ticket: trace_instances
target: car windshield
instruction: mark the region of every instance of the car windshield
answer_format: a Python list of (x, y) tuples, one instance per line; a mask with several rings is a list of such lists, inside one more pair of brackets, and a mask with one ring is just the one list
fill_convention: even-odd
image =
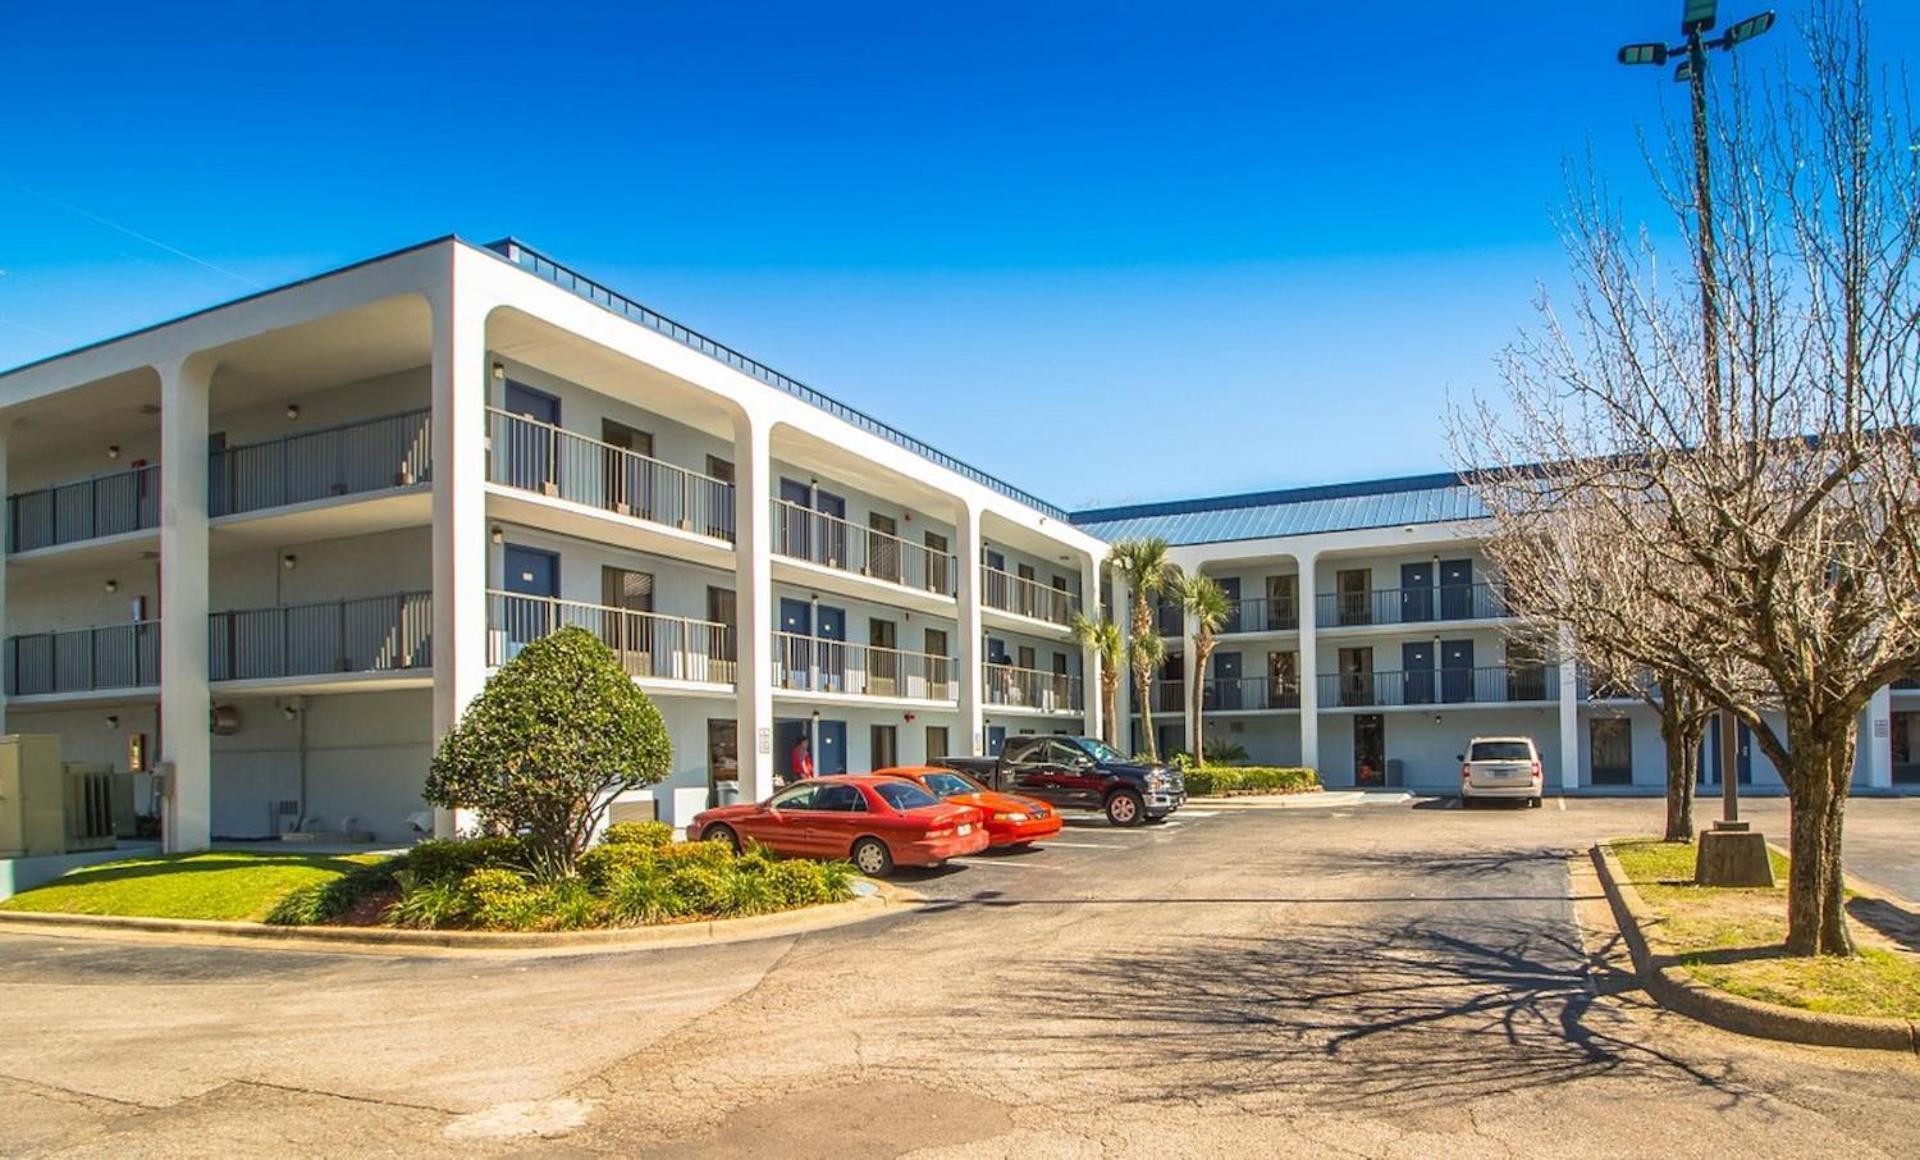
[(1107, 763), (1124, 763), (1127, 759), (1115, 749), (1097, 738), (1082, 737), (1076, 739), (1076, 744), (1098, 762)]
[(1523, 740), (1503, 740), (1501, 741), (1479, 741), (1472, 744), (1469, 761), (1530, 761), (1533, 755), (1530, 743)]
[(921, 774), (922, 783), (933, 793), (944, 797), (949, 796), (971, 794), (980, 792), (982, 787), (968, 778), (957, 773), (941, 771)]
[(917, 785), (903, 781), (888, 781), (874, 785), (874, 791), (893, 808), (902, 811), (941, 805), (939, 800)]

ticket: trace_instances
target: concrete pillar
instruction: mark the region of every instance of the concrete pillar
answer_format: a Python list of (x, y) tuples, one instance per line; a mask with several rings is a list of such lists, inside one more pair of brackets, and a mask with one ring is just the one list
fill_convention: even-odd
[[(1084, 726), (1088, 736), (1102, 737), (1105, 724), (1101, 692), (1103, 676), (1103, 668), (1098, 650), (1092, 647), (1082, 647), (1082, 684), (1085, 709)], [(1096, 623), (1100, 621), (1098, 560), (1089, 553), (1081, 553), (1079, 563), (1082, 573), (1082, 612)]]
[(160, 682), (160, 758), (171, 773), (162, 805), (162, 844), (168, 853), (206, 849), (211, 839), (210, 699), (208, 657), (208, 490), (210, 365), (190, 358), (161, 368)]
[(977, 756), (985, 753), (984, 716), (985, 694), (985, 645), (981, 611), (983, 548), (979, 509), (970, 503), (963, 503), (957, 514), (955, 554), (958, 562), (957, 607), (957, 637), (959, 668), (958, 708), (965, 752)]
[(1194, 642), (1198, 621), (1183, 611), (1181, 620), (1182, 628), (1182, 639), (1179, 643), (1182, 650), (1184, 677), (1182, 715), (1187, 750), (1197, 756), (1202, 753), (1203, 741), (1199, 734), (1199, 716), (1195, 708), (1205, 675), (1200, 666)]
[(1121, 675), (1116, 695), (1115, 747), (1125, 754), (1133, 752), (1133, 701), (1134, 691), (1130, 657), (1131, 649), (1131, 596), (1123, 579), (1116, 573), (1112, 578), (1113, 603), (1108, 612), (1114, 620), (1121, 635)]
[[(448, 286), (432, 302), (431, 408), (432, 438), (433, 663), (434, 671), (433, 725), (435, 745), (457, 725), (468, 704), (481, 692), (487, 676), (489, 534), (486, 519), (487, 396), (489, 372), (486, 343), (487, 303)], [(470, 825), (469, 818), (444, 809), (435, 811), (435, 836), (449, 838)]]
[(776, 762), (786, 756), (774, 754), (773, 676), (778, 659), (775, 638), (775, 609), (771, 573), (774, 481), (770, 450), (770, 428), (765, 422), (744, 414), (735, 418), (734, 524), (736, 531), (736, 651), (737, 723), (740, 791), (744, 800), (762, 801), (773, 793)]
[(1862, 744), (1867, 756), (1867, 786), (1873, 789), (1890, 790), (1893, 784), (1891, 720), (1891, 689), (1883, 686), (1873, 694), (1866, 711), (1866, 719), (1862, 731)]
[(1580, 757), (1578, 668), (1575, 653), (1575, 643), (1570, 629), (1562, 625), (1559, 635), (1558, 696), (1558, 723), (1560, 758), (1560, 784), (1563, 791), (1576, 789), (1579, 785)]
[[(10, 547), (11, 527), (0, 527), (0, 637), (5, 637), (4, 628), (12, 623), (6, 604), (6, 553)], [(9, 417), (0, 416), (0, 499), (9, 494), (8, 483), (8, 446), (13, 420)], [(6, 701), (4, 693), (4, 685), (0, 683), (0, 734), (6, 733)]]
[(1306, 553), (1296, 557), (1299, 572), (1296, 599), (1298, 614), (1298, 669), (1300, 676), (1300, 740), (1302, 764), (1316, 769), (1320, 767), (1319, 742), (1319, 667), (1317, 657), (1317, 602), (1315, 578), (1317, 555)]

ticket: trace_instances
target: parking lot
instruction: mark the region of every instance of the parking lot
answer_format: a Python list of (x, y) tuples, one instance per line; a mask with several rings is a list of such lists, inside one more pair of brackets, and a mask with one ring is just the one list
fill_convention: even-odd
[[(9, 1034), (0, 1040), (0, 1138), (22, 1153), (501, 1150), (546, 1131), (556, 1149), (672, 1155), (1052, 1155), (1330, 1153), (1369, 1155), (1593, 1154), (1908, 1155), (1920, 1153), (1920, 1069), (1913, 1060), (1788, 1047), (1731, 1036), (1649, 1008), (1623, 977), (1594, 888), (1565, 857), (1599, 836), (1646, 831), (1658, 823), (1660, 802), (1578, 800), (1537, 810), (1460, 810), (1444, 800), (1363, 804), (1331, 797), (1326, 808), (1195, 807), (1163, 825), (1124, 830), (1075, 822), (1050, 849), (980, 857), (901, 879), (934, 905), (834, 931), (693, 950), (422, 959), (20, 937), (0, 939)], [(1851, 816), (1866, 848), (1920, 822), (1920, 802), (1857, 802)]]

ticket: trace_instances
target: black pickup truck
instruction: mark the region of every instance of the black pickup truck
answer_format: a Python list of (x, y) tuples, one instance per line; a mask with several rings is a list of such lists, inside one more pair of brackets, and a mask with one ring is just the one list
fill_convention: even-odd
[(1176, 768), (1133, 761), (1098, 739), (1065, 735), (1021, 736), (1009, 738), (998, 757), (939, 757), (931, 763), (965, 772), (998, 791), (1039, 800), (1063, 809), (1099, 810), (1117, 827), (1161, 821), (1185, 802), (1184, 778)]

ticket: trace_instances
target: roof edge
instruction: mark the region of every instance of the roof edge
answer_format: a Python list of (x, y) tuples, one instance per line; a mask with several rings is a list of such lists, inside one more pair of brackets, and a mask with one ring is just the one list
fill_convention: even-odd
[(1164, 501), (1079, 510), (1070, 513), (1070, 518), (1076, 525), (1114, 522), (1129, 519), (1169, 516), (1382, 495), (1470, 485), (1477, 472), (1446, 471), (1434, 473), (1180, 500)]

